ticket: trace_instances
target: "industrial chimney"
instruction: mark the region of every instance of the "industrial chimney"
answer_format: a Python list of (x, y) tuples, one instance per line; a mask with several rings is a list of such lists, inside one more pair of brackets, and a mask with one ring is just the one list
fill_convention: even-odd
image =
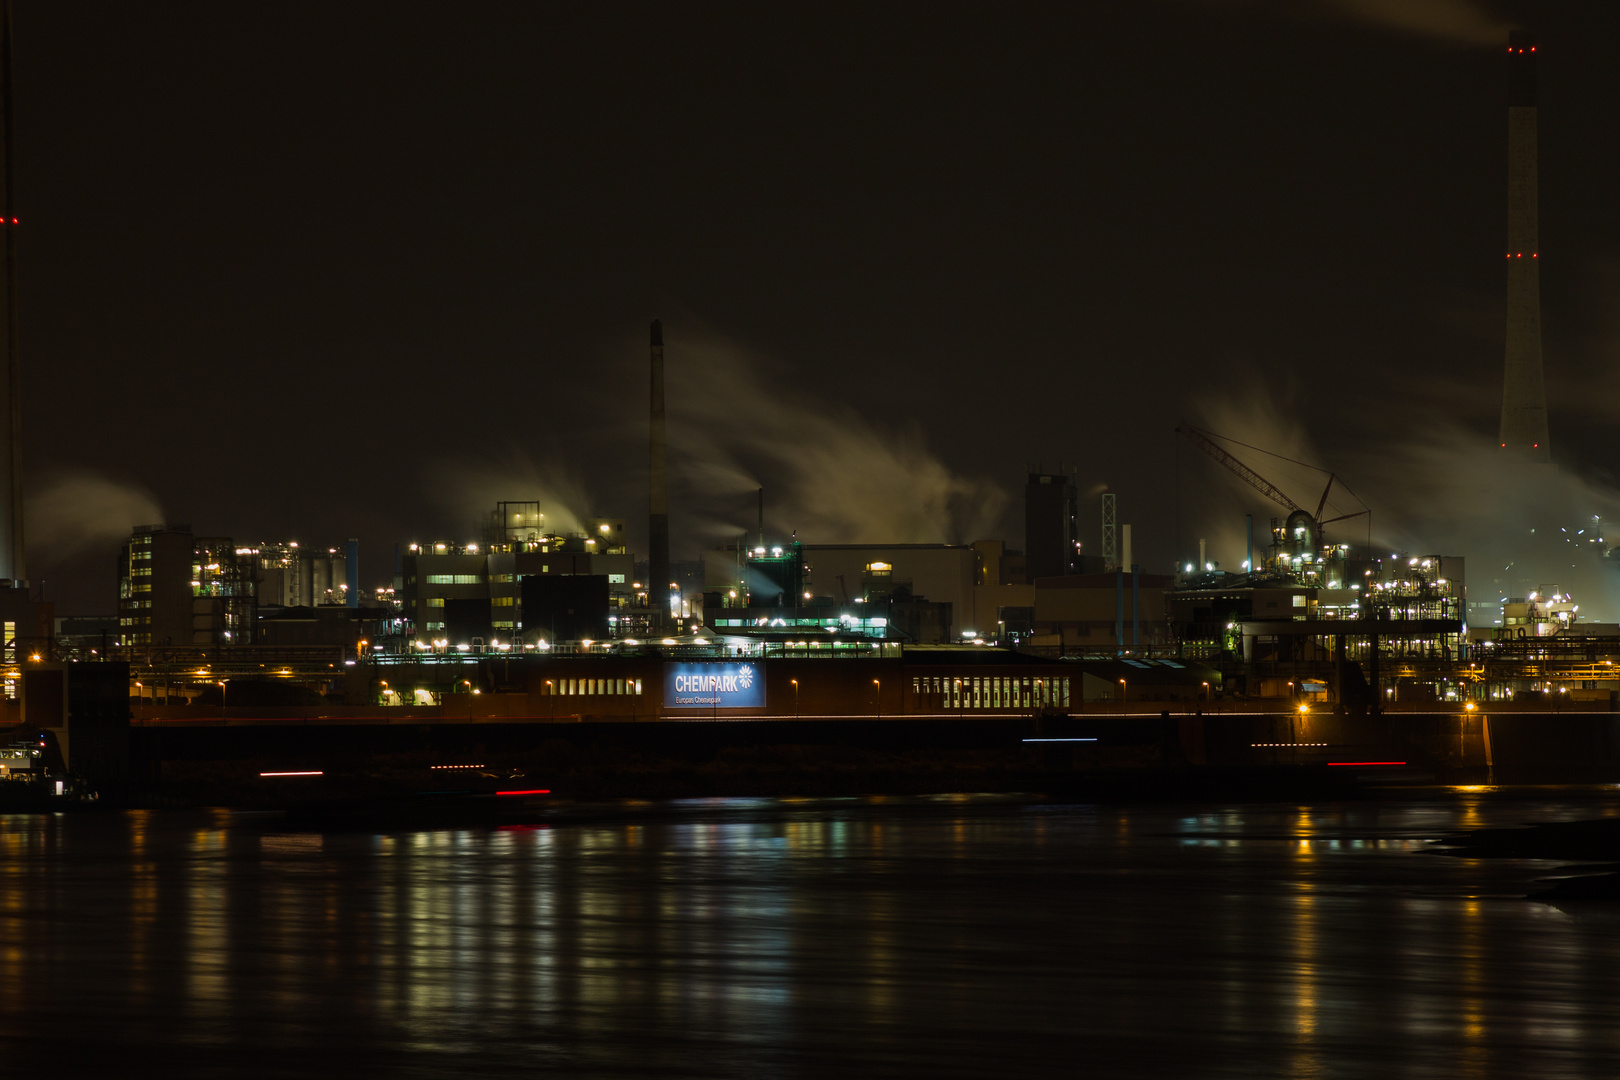
[(0, 481), (7, 489), (0, 498), (0, 577), (20, 586), (26, 579), (21, 462), (21, 400), (16, 278), (16, 219), (14, 201), (12, 34), (11, 5), (8, 0), (0, 10), (0, 157), (0, 186), (0, 231), (4, 236), (4, 327), (0, 334), (6, 357), (3, 391), (6, 400), (0, 406)]
[(1505, 373), (1499, 439), (1501, 448), (1515, 451), (1535, 461), (1550, 462), (1550, 451), (1543, 367), (1539, 296), (1536, 43), (1528, 31), (1511, 31), (1508, 39), (1508, 209)]
[(670, 570), (666, 459), (666, 434), (664, 376), (664, 357), (661, 322), (655, 319), (651, 324), (650, 480), (649, 497), (649, 572), (648, 591), (649, 605), (667, 615), (670, 609), (669, 598)]

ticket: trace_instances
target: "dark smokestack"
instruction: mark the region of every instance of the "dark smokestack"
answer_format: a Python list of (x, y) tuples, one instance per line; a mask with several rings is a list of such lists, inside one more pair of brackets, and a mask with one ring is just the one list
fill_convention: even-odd
[(664, 383), (664, 354), (661, 322), (655, 319), (651, 325), (650, 471), (649, 504), (649, 577), (648, 588), (649, 604), (666, 615), (669, 609), (670, 559), (669, 523), (667, 497), (665, 396)]
[(1539, 461), (1551, 461), (1543, 366), (1539, 298), (1536, 43), (1530, 32), (1512, 31), (1508, 40), (1508, 125), (1509, 141), (1506, 347), (1503, 396), (1499, 440), (1501, 446)]
[(0, 181), (4, 190), (0, 197), (0, 230), (4, 235), (4, 263), (5, 283), (4, 314), (6, 325), (3, 337), (6, 356), (5, 406), (0, 407), (0, 420), (7, 428), (0, 436), (0, 453), (5, 459), (0, 465), (0, 481), (9, 487), (0, 504), (0, 576), (19, 582), (26, 580), (21, 457), (21, 399), (16, 277), (16, 217), (14, 197), (12, 18), (10, 1), (0, 6), (0, 106), (0, 156)]

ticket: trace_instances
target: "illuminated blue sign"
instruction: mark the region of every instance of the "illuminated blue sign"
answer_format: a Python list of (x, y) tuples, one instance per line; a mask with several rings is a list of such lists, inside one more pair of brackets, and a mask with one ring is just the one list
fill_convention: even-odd
[(751, 663), (668, 663), (666, 667), (664, 702), (667, 709), (714, 709), (763, 708), (766, 703), (762, 666)]

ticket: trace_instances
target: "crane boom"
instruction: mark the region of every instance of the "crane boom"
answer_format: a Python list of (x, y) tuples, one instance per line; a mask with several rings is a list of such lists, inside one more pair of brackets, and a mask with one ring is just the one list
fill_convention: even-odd
[(1278, 488), (1213, 441), (1203, 431), (1190, 427), (1177, 427), (1177, 432), (1184, 435), (1196, 446), (1273, 501), (1292, 511), (1309, 513)]

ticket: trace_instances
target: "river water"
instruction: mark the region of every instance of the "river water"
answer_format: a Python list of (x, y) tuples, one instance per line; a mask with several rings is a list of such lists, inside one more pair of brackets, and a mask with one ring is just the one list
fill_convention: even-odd
[(1448, 1077), (1612, 1077), (1620, 1075), (1620, 911), (1600, 904), (1563, 910), (1522, 897), (1554, 864), (1434, 855), (1426, 842), (1453, 829), (1620, 814), (1620, 792), (1443, 790), (1318, 806), (1087, 806), (980, 796), (901, 800), (713, 801), (591, 807), (542, 826), (390, 833), (295, 831), (271, 816), (179, 811), (0, 816), (0, 1061), (71, 1076), (139, 1071), (179, 1076), (496, 1075), (715, 1077), (931, 1076)]

